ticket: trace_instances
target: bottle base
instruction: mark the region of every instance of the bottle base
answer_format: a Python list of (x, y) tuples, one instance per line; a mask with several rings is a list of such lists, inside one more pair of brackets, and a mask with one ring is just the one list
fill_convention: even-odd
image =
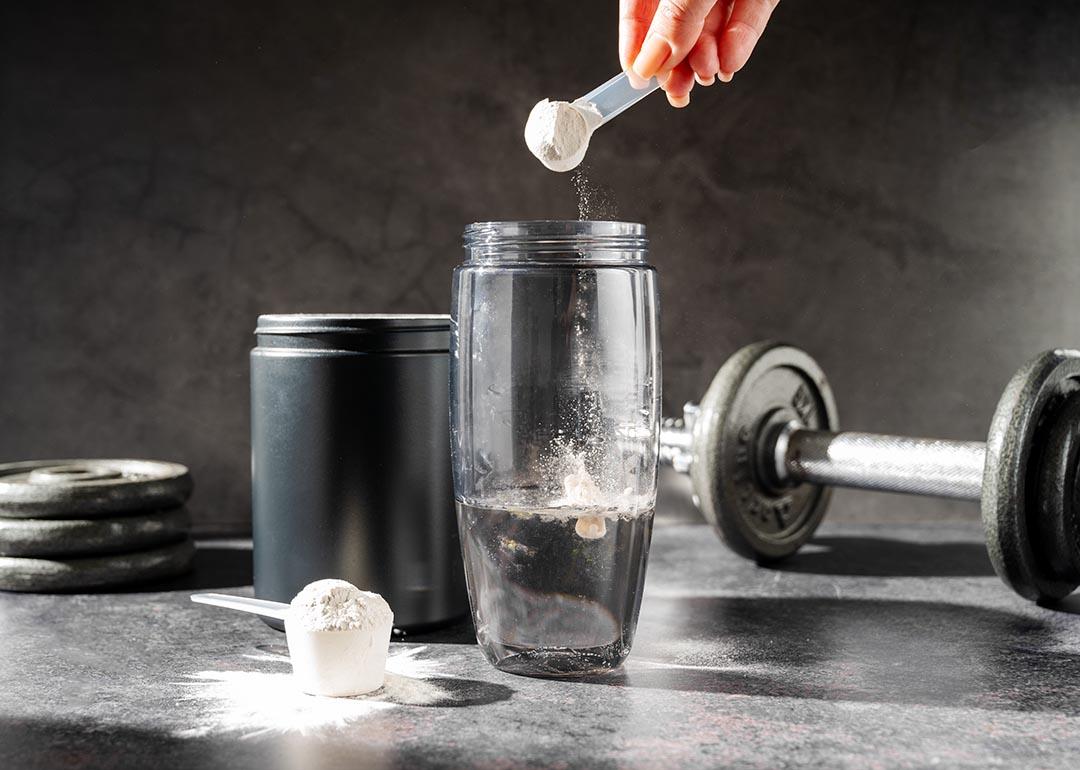
[(613, 644), (600, 647), (582, 648), (524, 648), (502, 647), (501, 655), (496, 656), (485, 650), (486, 655), (495, 668), (506, 673), (541, 678), (564, 678), (583, 677), (606, 674), (620, 667), (631, 650), (624, 644)]

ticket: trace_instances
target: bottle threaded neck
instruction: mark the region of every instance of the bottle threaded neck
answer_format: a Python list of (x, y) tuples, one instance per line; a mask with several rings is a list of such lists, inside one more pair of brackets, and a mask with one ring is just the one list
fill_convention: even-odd
[(480, 222), (471, 224), (464, 230), (464, 242), (469, 262), (512, 263), (567, 263), (600, 262), (643, 264), (647, 254), (648, 244), (644, 225), (638, 223), (610, 221), (553, 220)]

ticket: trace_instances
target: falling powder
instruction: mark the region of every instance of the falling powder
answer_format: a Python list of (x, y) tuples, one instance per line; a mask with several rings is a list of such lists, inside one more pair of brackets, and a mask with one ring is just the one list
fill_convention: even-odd
[(594, 181), (590, 176), (588, 166), (579, 166), (572, 175), (572, 181), (577, 197), (578, 216), (581, 221), (594, 220), (617, 220), (619, 215), (618, 207), (613, 188)]

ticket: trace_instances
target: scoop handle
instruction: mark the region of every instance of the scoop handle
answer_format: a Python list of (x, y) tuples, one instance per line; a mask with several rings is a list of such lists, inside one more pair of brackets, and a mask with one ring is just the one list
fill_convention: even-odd
[(266, 600), (213, 593), (197, 593), (190, 596), (193, 602), (221, 607), (249, 613), (284, 621), (288, 612), (290, 604)]
[(651, 78), (642, 89), (635, 89), (626, 73), (622, 72), (596, 88), (576, 101), (576, 104), (591, 104), (600, 115), (600, 120), (594, 128), (603, 125), (659, 88), (659, 83), (655, 78)]

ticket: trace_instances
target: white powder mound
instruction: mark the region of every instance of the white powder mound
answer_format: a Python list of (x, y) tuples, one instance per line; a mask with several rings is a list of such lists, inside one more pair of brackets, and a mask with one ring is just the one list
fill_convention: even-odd
[(559, 172), (570, 171), (581, 163), (587, 150), (591, 134), (599, 114), (588, 106), (544, 99), (537, 103), (531, 111), (525, 127), (525, 140), (529, 149), (548, 169)]
[(290, 604), (290, 620), (305, 631), (319, 631), (373, 629), (386, 624), (392, 624), (393, 614), (389, 605), (379, 594), (361, 590), (346, 581), (326, 578), (309, 584), (296, 595)]

